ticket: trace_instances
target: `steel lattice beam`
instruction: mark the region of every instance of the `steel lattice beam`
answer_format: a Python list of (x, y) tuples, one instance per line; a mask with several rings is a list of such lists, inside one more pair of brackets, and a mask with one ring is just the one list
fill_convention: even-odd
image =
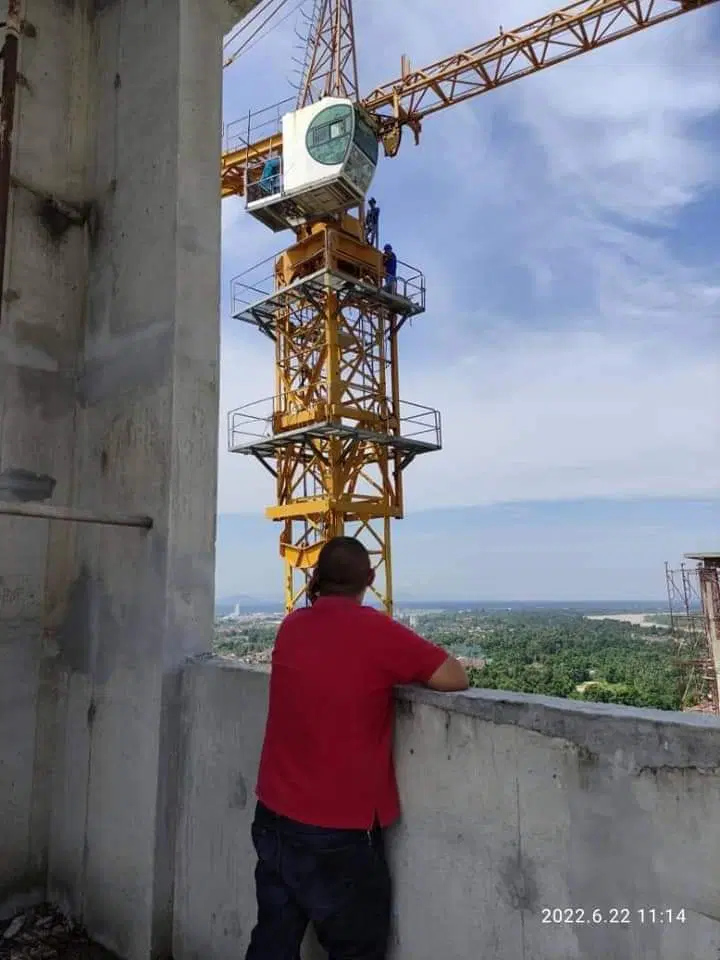
[[(276, 503), (265, 511), (267, 517), (282, 524), (279, 549), (285, 565), (285, 600), (287, 610), (305, 600), (305, 587), (322, 545), (331, 537), (342, 533), (360, 537), (368, 548), (376, 571), (375, 594), (387, 611), (392, 612), (392, 587), (390, 575), (390, 522), (403, 516), (403, 470), (417, 455), (441, 448), (438, 412), (399, 401), (397, 338), (404, 314), (415, 315), (421, 308), (395, 293), (389, 306), (381, 258), (377, 249), (359, 240), (359, 222), (348, 219), (344, 230), (335, 224), (320, 224), (275, 260), (273, 292), (238, 316), (253, 324), (256, 313), (271, 316), (269, 331), (275, 346), (275, 397), (230, 413), (230, 450), (257, 457), (276, 480)], [(355, 279), (339, 270), (338, 261), (356, 271)]]
[(319, 0), (312, 29), (307, 67), (296, 105), (301, 108), (319, 100), (323, 96), (335, 96), (358, 100), (359, 93), (357, 63), (352, 6), (351, 0)]
[[(412, 70), (405, 64), (401, 77), (374, 90), (361, 101), (378, 123), (378, 132), (389, 155), (397, 153), (402, 127), (410, 126), (418, 138), (422, 119), (427, 116), (670, 19), (717, 2), (713, 0), (580, 0), (513, 30), (501, 31), (498, 36), (418, 70)], [(310, 80), (314, 88), (356, 98), (357, 82), (350, 0), (323, 0), (323, 27), (318, 32), (301, 99), (302, 103), (311, 102)], [(254, 147), (224, 155), (222, 164), (223, 196), (243, 193), (244, 185), (238, 170)], [(344, 28), (340, 29), (330, 13), (348, 7)]]
[(551, 66), (565, 61), (697, 8), (709, 5), (717, 0), (581, 0), (513, 30), (500, 30), (498, 36), (416, 71), (405, 69), (402, 77), (371, 92), (362, 102), (367, 110), (377, 116), (383, 125), (411, 125), (419, 123), (426, 116)]

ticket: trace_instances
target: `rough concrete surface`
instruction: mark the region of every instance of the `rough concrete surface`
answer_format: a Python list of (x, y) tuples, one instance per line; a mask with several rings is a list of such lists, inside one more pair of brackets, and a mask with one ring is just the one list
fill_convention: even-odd
[(221, 25), (203, 0), (151, 4), (138, 0), (105, 4), (94, 16), (87, 72), (93, 135), (87, 187), (97, 203), (98, 224), (87, 281), (86, 320), (76, 384), (73, 506), (149, 514), (154, 521), (152, 532), (85, 526), (76, 533), (71, 582), (54, 637), (65, 688), (60, 703), (62, 725), (57, 743), (49, 856), (49, 896), (83, 921), (99, 941), (128, 960), (169, 954), (171, 939), (178, 686), (183, 659), (208, 647), (212, 624), (218, 384), (220, 211), (218, 197), (218, 158), (220, 149)]
[(7, 253), (0, 332), (0, 477), (19, 479), (45, 479), (20, 495), (78, 508), (151, 514), (153, 532), (0, 517), (0, 918), (49, 896), (81, 920), (102, 943), (131, 960), (170, 953), (180, 669), (186, 657), (208, 647), (212, 625), (218, 387), (220, 202), (221, 32), (254, 4), (248, 0), (157, 0), (23, 0), (20, 13), (31, 27), (21, 39)]
[[(59, 241), (51, 239), (41, 214), (41, 195), (53, 193), (71, 200), (82, 195), (85, 169), (85, 145), (78, 140), (77, 107), (84, 94), (81, 73), (71, 68), (73, 57), (80, 57), (83, 38), (64, 4), (27, 0), (21, 13), (35, 26), (35, 36), (22, 38), (18, 67), (26, 82), (18, 87), (12, 165), (16, 186), (11, 189), (0, 336), (0, 472), (4, 477), (44, 476), (57, 502), (67, 502), (71, 495), (74, 428), (73, 381), (82, 326), (87, 240), (83, 229), (72, 229)], [(43, 521), (0, 517), (0, 803), (0, 916), (11, 914), (17, 906), (41, 900), (45, 894), (50, 803), (51, 749), (55, 702), (53, 657), (48, 655), (46, 610), (52, 606), (68, 562), (67, 531)]]
[[(714, 719), (487, 691), (448, 695), (408, 688), (398, 692), (396, 751), (404, 817), (392, 832), (391, 853), (396, 886), (395, 960), (460, 960), (486, 956), (502, 960), (708, 960), (720, 954), (720, 819), (720, 723)], [(193, 663), (186, 672), (183, 708), (186, 737), (180, 793), (174, 948), (176, 960), (233, 960), (244, 952), (255, 917), (253, 878), (254, 858), (249, 836), (255, 782), (267, 703), (268, 674), (212, 658)], [(663, 911), (685, 910), (685, 923)], [(305, 956), (323, 956), (314, 946)]]

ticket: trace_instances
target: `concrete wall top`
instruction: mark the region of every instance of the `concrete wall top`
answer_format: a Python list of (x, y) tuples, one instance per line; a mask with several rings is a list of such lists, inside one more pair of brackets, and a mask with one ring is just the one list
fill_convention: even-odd
[[(393, 960), (466, 960), (470, 956), (534, 960), (673, 960), (720, 955), (720, 858), (720, 723), (710, 718), (480, 690), (452, 695), (405, 687), (397, 692), (396, 759), (403, 811), (402, 819), (389, 833), (396, 892)], [(249, 837), (255, 783), (267, 708), (268, 673), (207, 656), (186, 668), (183, 712), (186, 738), (181, 788), (173, 953), (177, 960), (195, 960), (208, 955), (224, 960), (242, 955), (255, 920), (253, 873), (255, 861)], [(308, 940), (304, 957), (322, 957), (317, 946)]]
[(474, 689), (454, 694), (441, 694), (421, 688), (398, 688), (397, 697), (400, 714), (408, 703), (425, 704), (498, 725), (511, 725), (546, 736), (563, 740), (585, 751), (586, 758), (610, 763), (636, 773), (648, 770), (691, 769), (706, 772), (717, 772), (720, 768), (720, 719), (708, 715), (670, 712), (491, 690)]

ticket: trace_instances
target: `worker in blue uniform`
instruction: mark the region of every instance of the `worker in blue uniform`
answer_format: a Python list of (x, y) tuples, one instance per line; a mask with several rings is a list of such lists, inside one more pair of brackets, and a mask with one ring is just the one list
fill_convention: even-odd
[(264, 165), (261, 179), (260, 180), (260, 188), (263, 194), (270, 195), (280, 192), (280, 168), (281, 162), (279, 157), (275, 157), (267, 160)]
[(384, 246), (383, 260), (385, 275), (385, 279), (384, 288), (386, 292), (393, 294), (396, 292), (397, 279), (397, 259), (392, 247), (389, 243)]
[(379, 219), (380, 209), (376, 202), (375, 198), (370, 198), (367, 212), (365, 218), (365, 236), (366, 242), (372, 246), (377, 246), (379, 234)]

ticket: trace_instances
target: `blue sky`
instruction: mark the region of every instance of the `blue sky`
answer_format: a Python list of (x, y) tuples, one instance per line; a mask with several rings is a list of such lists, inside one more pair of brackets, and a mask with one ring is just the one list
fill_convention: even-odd
[[(444, 450), (413, 463), (406, 473), (407, 518), (396, 526), (396, 591), (412, 598), (431, 588), (437, 599), (601, 599), (663, 596), (662, 563), (688, 550), (717, 548), (720, 537), (720, 281), (717, 266), (720, 253), (720, 85), (717, 81), (720, 10), (711, 6), (427, 119), (419, 149), (408, 136), (397, 159), (382, 161), (372, 191), (382, 205), (382, 231), (402, 259), (420, 267), (427, 277), (428, 311), (406, 330), (400, 347), (403, 398), (439, 408), (443, 413)], [(225, 453), (224, 411), (273, 393), (273, 356), (270, 342), (229, 318), (230, 278), (281, 248), (291, 235), (273, 235), (243, 214), (242, 201), (228, 200), (223, 206), (223, 323), (220, 454), (218, 593), (275, 594), (281, 583), (275, 526), (260, 518), (274, 496), (272, 480), (257, 463)], [(546, 12), (547, 0), (456, 1), (450, 18), (437, 0), (364, 0), (355, 7), (361, 90), (398, 76), (402, 52), (418, 67)], [(292, 94), (290, 59), (297, 45), (292, 17), (225, 72), (225, 120), (229, 121)]]

